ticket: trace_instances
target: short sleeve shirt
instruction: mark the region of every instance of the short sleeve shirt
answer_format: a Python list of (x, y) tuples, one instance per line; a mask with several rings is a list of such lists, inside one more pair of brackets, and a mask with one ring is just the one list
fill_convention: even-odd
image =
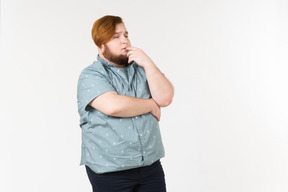
[(143, 98), (147, 99), (151, 97), (144, 69), (134, 62), (125, 68), (126, 72), (105, 61), (98, 56), (97, 60), (91, 65), (85, 68), (81, 73), (78, 82), (77, 94), (78, 112), (80, 116), (80, 125), (82, 132), (81, 165), (88, 165), (95, 173), (104, 173), (125, 170), (150, 165), (164, 156), (164, 149), (161, 137), (158, 121), (151, 113), (143, 114), (138, 116), (125, 118), (109, 116), (88, 105), (92, 100), (101, 94), (112, 91), (116, 92), (120, 95), (125, 95), (138, 98)]

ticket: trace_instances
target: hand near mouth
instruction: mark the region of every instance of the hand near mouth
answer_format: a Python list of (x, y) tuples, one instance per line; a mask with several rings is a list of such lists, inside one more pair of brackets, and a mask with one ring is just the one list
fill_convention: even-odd
[(153, 61), (150, 58), (144, 51), (138, 48), (134, 47), (127, 47), (126, 50), (128, 51), (127, 54), (128, 59), (128, 63), (131, 63), (133, 61), (135, 62), (142, 67), (145, 68), (151, 65), (154, 65)]

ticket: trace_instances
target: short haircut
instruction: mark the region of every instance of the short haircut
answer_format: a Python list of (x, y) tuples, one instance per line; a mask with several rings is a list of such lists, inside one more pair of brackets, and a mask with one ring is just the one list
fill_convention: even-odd
[(101, 45), (106, 43), (112, 38), (115, 33), (116, 25), (122, 23), (123, 23), (122, 18), (118, 16), (107, 15), (95, 21), (92, 28), (92, 38), (97, 47), (101, 48)]

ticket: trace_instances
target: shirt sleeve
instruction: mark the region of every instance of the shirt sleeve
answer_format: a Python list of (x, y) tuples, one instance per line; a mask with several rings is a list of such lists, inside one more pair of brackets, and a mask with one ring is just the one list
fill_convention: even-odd
[(80, 75), (78, 82), (77, 94), (77, 98), (78, 108), (79, 112), (82, 111), (86, 110), (87, 107), (90, 102), (95, 98), (102, 94), (107, 92), (114, 91), (116, 92), (112, 85), (110, 84), (108, 80), (105, 76), (105, 74), (101, 73), (98, 71), (90, 67), (91, 68), (88, 68), (84, 69)]

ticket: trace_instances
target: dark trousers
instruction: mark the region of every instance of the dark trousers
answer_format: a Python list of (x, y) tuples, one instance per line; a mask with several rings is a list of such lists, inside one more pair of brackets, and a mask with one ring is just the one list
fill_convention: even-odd
[(165, 175), (160, 161), (156, 161), (156, 162), (149, 166), (142, 167), (133, 169), (115, 172), (101, 174), (97, 174), (91, 170), (87, 165), (86, 170), (91, 184), (94, 192), (166, 192)]

